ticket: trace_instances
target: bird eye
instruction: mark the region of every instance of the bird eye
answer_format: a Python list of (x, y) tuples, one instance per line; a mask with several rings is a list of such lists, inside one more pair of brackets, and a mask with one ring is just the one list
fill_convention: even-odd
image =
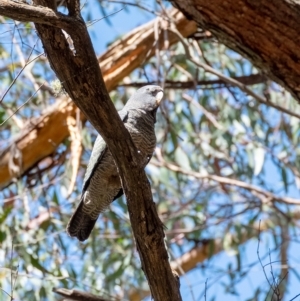
[(155, 95), (159, 92), (156, 90), (152, 90), (151, 92), (152, 96), (157, 96)]

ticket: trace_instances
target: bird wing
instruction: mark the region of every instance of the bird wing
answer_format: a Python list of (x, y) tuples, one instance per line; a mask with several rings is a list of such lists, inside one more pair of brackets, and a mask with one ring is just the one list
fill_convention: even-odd
[[(83, 184), (82, 195), (86, 191), (94, 172), (97, 168), (98, 166), (101, 162), (103, 156), (107, 150), (107, 146), (105, 142), (102, 137), (98, 135), (94, 144), (94, 146), (90, 157), (85, 175), (83, 182)], [(118, 113), (120, 117), (123, 122), (125, 121), (128, 115), (128, 111), (124, 109), (123, 109), (118, 112)]]

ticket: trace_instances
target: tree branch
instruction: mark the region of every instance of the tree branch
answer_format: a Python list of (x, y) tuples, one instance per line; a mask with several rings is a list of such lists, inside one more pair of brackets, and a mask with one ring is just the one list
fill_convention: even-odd
[(52, 291), (64, 297), (62, 300), (63, 301), (109, 301), (108, 299), (96, 296), (90, 293), (83, 292), (78, 290), (70, 290), (63, 288), (53, 288)]
[(281, 197), (274, 194), (268, 191), (264, 190), (257, 186), (252, 185), (242, 181), (225, 177), (207, 174), (203, 174), (193, 171), (184, 170), (184, 169), (176, 165), (164, 161), (162, 157), (158, 155), (160, 161), (156, 161), (152, 160), (150, 164), (161, 167), (165, 167), (172, 171), (181, 173), (199, 179), (206, 179), (217, 182), (221, 184), (227, 185), (234, 186), (245, 189), (255, 194), (264, 203), (275, 201), (291, 205), (300, 205), (300, 200), (288, 197)]
[[(203, 90), (208, 86), (212, 86), (213, 89), (217, 88), (221, 88), (229, 84), (227, 82), (221, 79), (217, 79), (213, 80), (208, 80), (182, 81), (178, 81), (166, 80), (164, 83), (164, 87), (168, 89), (194, 89), (199, 87), (200, 85)], [(261, 74), (250, 74), (252, 75), (245, 76), (231, 77), (245, 85), (253, 85), (266, 82), (267, 81), (267, 77)], [(130, 83), (126, 83), (118, 85), (120, 87), (141, 87), (148, 84), (156, 84), (153, 82), (134, 82)]]
[(0, 15), (16, 20), (23, 22), (33, 22), (37, 24), (42, 24), (57, 27), (63, 29), (67, 31), (75, 24), (74, 19), (70, 17), (59, 12), (57, 12), (50, 8), (41, 6), (35, 6), (27, 4), (23, 2), (17, 2), (9, 0), (0, 0)]

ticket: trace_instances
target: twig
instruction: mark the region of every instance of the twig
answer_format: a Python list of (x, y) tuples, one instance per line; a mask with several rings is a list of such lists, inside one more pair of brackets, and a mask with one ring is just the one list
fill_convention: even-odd
[(13, 300), (13, 298), (10, 294), (0, 287), (0, 290), (8, 296), (9, 296), (10, 299)]
[(13, 268), (13, 250), (14, 248), (13, 241), (12, 239), (11, 246), (11, 253), (10, 262), (11, 278), (11, 300), (15, 299), (13, 297), (13, 272), (12, 274)]
[[(273, 281), (273, 287), (272, 285), (273, 291), (273, 296), (275, 294), (277, 297), (277, 301), (281, 300), (280, 299), (280, 294), (278, 284), (273, 271), (273, 263), (275, 262), (272, 262), (271, 257), (271, 251), (270, 248), (268, 253), (269, 259), (269, 263), (272, 277)], [(272, 300), (273, 298), (273, 297), (272, 295)]]
[(34, 47), (33, 47), (29, 55), (28, 60), (25, 64), (21, 69), (17, 75), (13, 80), (10, 85), (4, 93), (0, 100), (0, 104), (1, 104), (7, 94), (10, 90), (11, 88), (15, 83), (18, 78), (27, 66), (32, 62), (37, 59), (44, 54), (45, 53), (43, 53), (39, 55), (33, 59), (29, 61), (29, 59), (34, 49)]
[[(16, 50), (20, 59), (20, 64), (21, 62), (22, 69), (27, 77), (31, 82), (35, 90), (38, 89), (38, 85), (33, 75), (30, 71), (31, 70), (33, 66), (30, 66), (29, 70), (28, 71), (25, 67), (29, 66), (29, 65), (32, 61), (32, 59), (28, 65), (28, 63), (31, 56), (39, 40), (38, 38), (31, 48), (31, 50), (27, 60), (25, 62), (25, 59), (19, 45), (20, 44), (16, 42), (15, 45)], [(36, 60), (39, 56), (39, 55), (33, 59)], [(16, 38), (13, 38), (13, 42), (14, 40)], [(21, 40), (22, 44), (24, 43)], [(18, 31), (19, 33), (19, 30)]]
[(11, 118), (23, 107), (33, 98), (46, 82), (44, 82), (44, 83), (39, 86), (39, 87), (30, 98), (26, 100), (23, 104), (16, 109), (13, 114), (12, 114), (0, 124), (1, 127), (4, 123), (5, 123)]
[(292, 301), (296, 299), (296, 298), (300, 296), (300, 294), (299, 294), (294, 297), (295, 298), (293, 298), (289, 300)]
[(185, 272), (181, 266), (181, 263), (178, 261), (177, 261), (175, 256), (172, 250), (170, 249), (172, 248), (168, 248), (169, 252), (171, 255), (173, 259), (173, 263), (175, 263), (177, 264), (177, 268), (179, 271), (181, 276), (183, 276), (190, 291), (191, 296), (193, 301), (196, 301), (196, 298), (195, 298), (191, 284), (189, 281), (188, 277)]
[[(14, 283), (13, 281), (12, 288), (12, 292), (13, 292), (17, 281), (19, 269), (19, 264), (18, 264), (16, 269)], [(13, 298), (12, 299), (13, 301)]]
[(97, 296), (90, 293), (88, 293), (76, 290), (71, 290), (63, 288), (53, 288), (52, 291), (64, 297), (63, 300), (68, 301), (109, 301), (108, 299)]
[(205, 287), (204, 300), (206, 301), (207, 300), (206, 297), (207, 289), (207, 285), (208, 277), (205, 282)]
[(263, 97), (257, 94), (250, 89), (245, 85), (238, 81), (232, 78), (228, 77), (206, 64), (201, 62), (195, 58), (194, 57), (190, 49), (190, 46), (181, 34), (177, 29), (175, 25), (172, 22), (170, 30), (177, 35), (183, 46), (184, 47), (187, 58), (189, 60), (197, 66), (210, 73), (215, 75), (220, 79), (221, 79), (229, 84), (233, 85), (239, 88), (246, 93), (251, 96), (259, 102), (266, 105), (274, 108), (278, 110), (300, 119), (300, 115), (285, 108), (268, 101)]
[(260, 231), (261, 219), (259, 222), (259, 226), (257, 240), (258, 238), (257, 252), (257, 256), (261, 266), (263, 270), (263, 272), (268, 283), (270, 287), (273, 291), (274, 293), (274, 289), (273, 286), (270, 282), (266, 274), (265, 270), (265, 266), (263, 266), (260, 256), (259, 252), (260, 244)]
[(14, 111), (4, 103), (1, 104), (1, 105), (9, 115), (11, 115), (12, 118), (18, 128), (21, 129), (24, 127), (24, 123), (23, 123), (22, 119), (15, 115), (14, 116)]
[(150, 164), (152, 164), (156, 166), (165, 167), (173, 171), (182, 173), (183, 174), (194, 177), (198, 179), (206, 179), (210, 180), (227, 185), (235, 186), (241, 188), (246, 189), (259, 195), (264, 196), (264, 199), (261, 198), (262, 202), (267, 203), (271, 201), (275, 201), (288, 204), (296, 205), (300, 205), (300, 200), (288, 197), (283, 197), (277, 196), (270, 192), (262, 189), (256, 186), (234, 179), (227, 178), (220, 176), (205, 174), (197, 173), (199, 172), (185, 170), (178, 166), (167, 162), (161, 157), (159, 157), (159, 152), (157, 148), (156, 154), (157, 152), (159, 161), (152, 160)]
[(120, 9), (105, 16), (101, 18), (97, 19), (91, 21), (86, 23), (87, 27), (89, 27), (102, 20), (106, 18), (114, 15), (120, 12), (125, 9), (126, 5)]
[(187, 94), (182, 94), (183, 99), (187, 100), (189, 102), (201, 110), (208, 120), (212, 123), (214, 127), (218, 129), (223, 130), (224, 128), (215, 118), (211, 113), (207, 111), (204, 107), (197, 102), (190, 96)]
[(148, 12), (157, 16), (161, 16), (161, 14), (151, 9), (146, 7), (146, 6), (141, 5), (139, 2), (133, 3), (128, 2), (124, 1), (112, 0), (108, 0), (108, 2), (112, 3), (128, 5), (128, 6), (132, 6), (137, 7)]

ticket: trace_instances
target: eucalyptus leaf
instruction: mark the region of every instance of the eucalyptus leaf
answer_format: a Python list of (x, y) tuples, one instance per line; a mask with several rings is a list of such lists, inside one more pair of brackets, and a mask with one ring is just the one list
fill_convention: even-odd
[(265, 154), (265, 150), (262, 148), (258, 147), (253, 150), (254, 168), (254, 174), (255, 176), (259, 175), (262, 169), (264, 164)]
[(175, 152), (175, 160), (178, 164), (179, 165), (184, 168), (188, 170), (190, 170), (190, 166), (189, 159), (186, 153), (186, 152), (183, 151), (181, 147), (177, 147), (177, 148)]

